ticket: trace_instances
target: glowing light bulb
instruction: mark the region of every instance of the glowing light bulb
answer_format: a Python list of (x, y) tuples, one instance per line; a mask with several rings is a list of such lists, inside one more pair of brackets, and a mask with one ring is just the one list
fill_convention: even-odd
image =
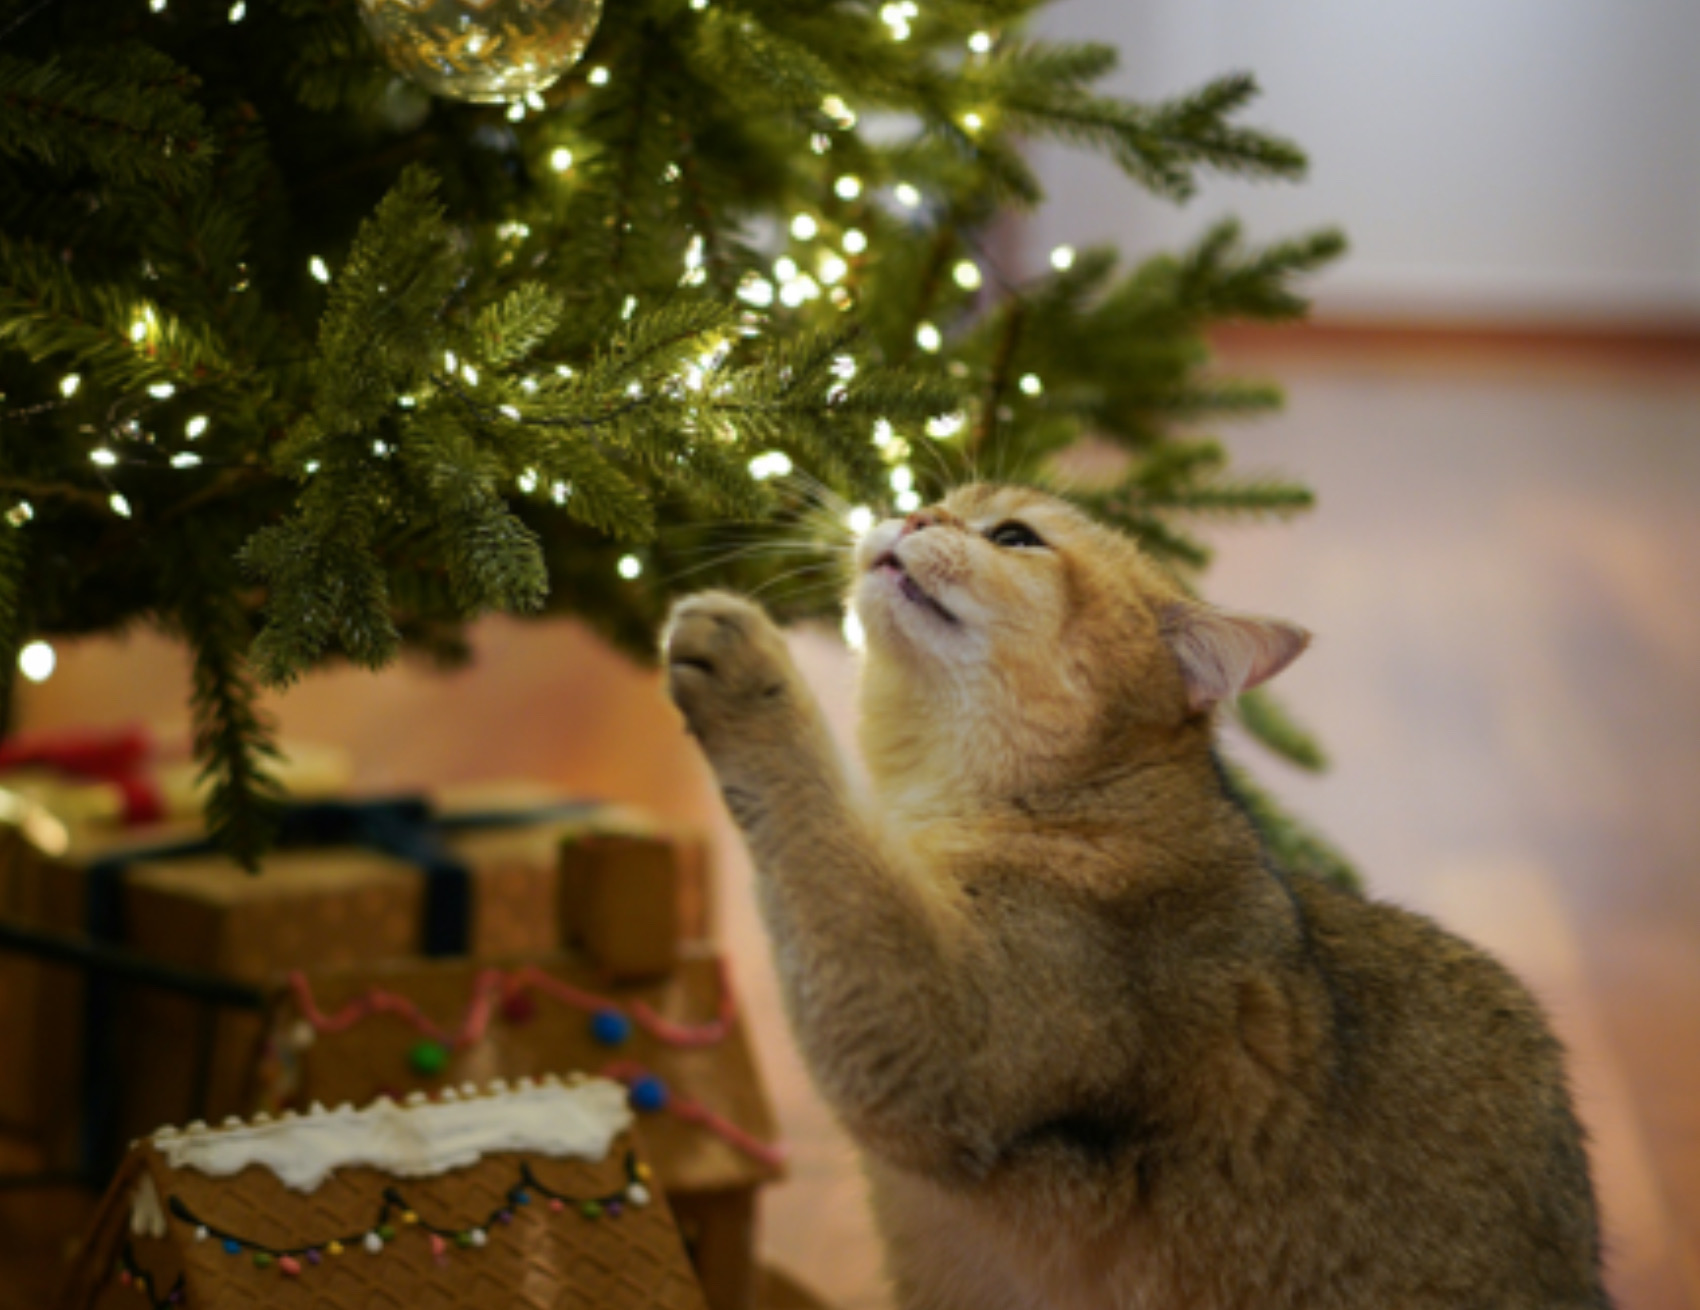
[(847, 646), (852, 650), (858, 652), (865, 650), (866, 642), (865, 632), (859, 618), (853, 610), (847, 610), (842, 623), (841, 631)]
[(866, 535), (872, 528), (876, 521), (872, 510), (866, 506), (857, 506), (850, 510), (846, 517), (845, 522), (852, 533), (859, 537)]
[(625, 555), (618, 561), (617, 570), (620, 577), (627, 580), (633, 580), (640, 576), (643, 570), (641, 561), (634, 555)]
[(535, 469), (527, 469), (516, 479), (517, 485), (522, 493), (528, 495), (534, 492), (539, 484), (539, 477)]
[(90, 456), (91, 462), (102, 467), (114, 467), (118, 462), (117, 456), (111, 450), (104, 448), (99, 448), (91, 452)]
[(824, 97), (821, 103), (822, 111), (841, 128), (847, 129), (855, 126), (858, 117), (842, 98), (834, 95)]
[(920, 193), (913, 185), (906, 183), (899, 183), (894, 189), (894, 194), (899, 203), (908, 208), (916, 208), (920, 205), (922, 197)]
[(775, 274), (782, 283), (791, 283), (799, 276), (799, 270), (796, 262), (787, 257), (783, 257), (775, 262), (774, 268)]
[(80, 386), (80, 375), (74, 374), (69, 374), (61, 379), (59, 390), (63, 396), (68, 399), (76, 394)]
[(198, 415), (191, 418), (186, 425), (185, 431), (188, 439), (193, 440), (198, 439), (206, 430), (209, 422), (206, 416)]
[(818, 224), (814, 217), (804, 212), (795, 216), (791, 222), (790, 229), (793, 236), (800, 240), (811, 240), (818, 234)]
[(155, 399), (163, 400), (171, 398), (175, 393), (175, 385), (168, 383), (158, 383), (147, 386), (148, 393)]
[(1056, 247), (1050, 253), (1050, 262), (1054, 269), (1061, 271), (1066, 271), (1072, 267), (1075, 261), (1076, 253), (1072, 246), (1064, 244)]
[(529, 108), (537, 112), (543, 112), (547, 107), (545, 100), (535, 91), (528, 91), (525, 95), (524, 99)]
[(771, 305), (775, 297), (773, 285), (765, 279), (757, 277), (742, 284), (737, 293), (740, 299), (753, 306), (764, 308)]
[(793, 469), (793, 461), (783, 452), (773, 451), (759, 455), (750, 461), (749, 470), (752, 476), (758, 480), (788, 475)]
[(938, 438), (949, 438), (962, 431), (966, 423), (966, 415), (959, 411), (930, 419), (925, 426), (928, 435)]
[(182, 452), (171, 456), (170, 463), (171, 467), (178, 469), (192, 468), (198, 466), (203, 462), (201, 456), (192, 452)]
[(519, 421), (522, 417), (521, 411), (511, 405), (504, 404), (498, 407), (503, 416), (515, 421)]
[(113, 493), (109, 498), (109, 507), (120, 517), (128, 519), (132, 514), (131, 508), (126, 498), (121, 493)]
[(573, 152), (565, 147), (558, 147), (550, 154), (550, 167), (558, 173), (564, 173), (572, 167), (574, 160)]
[(55, 669), (57, 661), (55, 649), (46, 641), (37, 640), (26, 644), (18, 653), (18, 667), (23, 676), (32, 682), (39, 683), (50, 677)]
[(309, 262), (309, 270), (311, 275), (322, 284), (328, 284), (331, 279), (330, 271), (321, 257), (313, 256)]
[(862, 191), (862, 184), (859, 178), (853, 175), (846, 174), (837, 179), (834, 186), (835, 194), (843, 200), (853, 200), (859, 197)]
[(963, 116), (962, 122), (965, 128), (972, 133), (976, 133), (984, 126), (984, 121), (981, 115), (976, 112), (969, 112)]
[(899, 493), (912, 490), (914, 485), (914, 477), (913, 470), (909, 467), (905, 465), (892, 469), (889, 480), (894, 491)]
[(1021, 377), (1018, 385), (1021, 391), (1028, 396), (1039, 396), (1043, 390), (1042, 380), (1035, 374), (1029, 373)]
[(976, 290), (982, 285), (982, 275), (977, 265), (971, 261), (964, 260), (958, 263), (953, 270), (953, 277), (958, 286), (966, 290)]
[(983, 31), (978, 31), (971, 35), (966, 44), (972, 53), (984, 55), (992, 49), (993, 39), (990, 33)]
[(244, 0), (237, 0), (228, 13), (229, 23), (234, 24), (240, 23), (245, 18), (246, 8)]
[(915, 337), (917, 344), (925, 351), (929, 353), (935, 353), (942, 347), (942, 335), (937, 327), (929, 322), (923, 322), (916, 330)]
[(844, 233), (842, 244), (845, 251), (853, 255), (863, 253), (867, 248), (868, 243), (866, 235), (858, 229), (851, 228)]
[(598, 66), (591, 69), (587, 78), (590, 85), (598, 87), (606, 86), (610, 80), (610, 74), (608, 69), (602, 66)]
[(480, 376), (477, 370), (471, 363), (464, 365), (461, 371), (463, 377), (469, 385), (476, 386), (479, 384)]
[(140, 344), (145, 340), (148, 329), (147, 324), (142, 320), (138, 319), (132, 323), (129, 334), (133, 343)]
[(920, 508), (923, 500), (918, 493), (912, 490), (907, 490), (897, 494), (894, 499), (894, 503), (899, 512), (908, 513)]
[(829, 252), (822, 256), (819, 266), (821, 280), (829, 285), (836, 284), (847, 274), (849, 266), (843, 259)]

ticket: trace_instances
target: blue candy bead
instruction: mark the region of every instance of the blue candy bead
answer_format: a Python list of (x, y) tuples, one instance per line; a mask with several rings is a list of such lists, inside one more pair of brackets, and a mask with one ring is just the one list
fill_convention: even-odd
[(661, 1110), (666, 1106), (669, 1096), (668, 1089), (661, 1079), (652, 1075), (646, 1075), (635, 1080), (631, 1085), (629, 1091), (629, 1100), (633, 1107), (641, 1111), (654, 1112)]
[(222, 1244), (225, 1251), (230, 1254), (235, 1255), (240, 1254), (242, 1250), (241, 1243), (233, 1239), (225, 1239)]
[(602, 1010), (594, 1014), (591, 1023), (592, 1033), (596, 1041), (603, 1045), (612, 1047), (622, 1045), (631, 1035), (631, 1023), (624, 1014), (616, 1010)]

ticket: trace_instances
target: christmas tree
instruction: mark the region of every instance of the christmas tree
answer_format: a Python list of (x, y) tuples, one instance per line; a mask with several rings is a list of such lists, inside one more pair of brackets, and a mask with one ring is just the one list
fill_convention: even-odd
[[(265, 849), (275, 797), (258, 685), (286, 685), (327, 659), (382, 669), (406, 645), (455, 660), (478, 613), (574, 614), (643, 653), (671, 596), (711, 584), (753, 590), (787, 616), (832, 611), (846, 535), (874, 516), (915, 507), (967, 475), (1056, 483), (1059, 456), (1087, 437), (1116, 453), (1114, 474), (1068, 492), (1189, 576), (1209, 559), (1188, 521), (1199, 514), (1285, 514), (1309, 505), (1304, 487), (1233, 476), (1201, 424), (1276, 405), (1275, 391), (1210, 373), (1205, 332), (1223, 319), (1291, 319), (1305, 308), (1292, 283), (1342, 249), (1333, 231), (1250, 249), (1230, 222), (1209, 228), (1191, 249), (1122, 269), (1114, 250), (1056, 251), (1036, 274), (1004, 255), (1010, 219), (1043, 201), (1023, 143), (1054, 138), (1109, 155), (1134, 183), (1181, 201), (1206, 170), (1293, 180), (1305, 166), (1295, 145), (1239, 122), (1255, 84), (1230, 75), (1170, 102), (1136, 104), (1094, 90), (1116, 62), (1113, 48), (1032, 39), (1033, 0), (608, 0), (493, 0), (25, 0), (0, 19), (0, 703), (25, 642), (146, 622), (178, 634), (193, 652), (195, 745), (211, 776), (210, 827), (245, 862)], [(1334, 857), (1241, 779), (1281, 859), (1327, 870)], [(1314, 744), (1265, 696), (1240, 707), (1251, 733), (1300, 763), (1317, 759)]]

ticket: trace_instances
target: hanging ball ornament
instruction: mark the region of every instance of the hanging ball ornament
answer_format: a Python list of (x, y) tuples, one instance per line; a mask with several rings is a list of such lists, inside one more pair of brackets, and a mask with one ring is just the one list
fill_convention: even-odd
[(361, 17), (389, 65), (435, 94), (464, 100), (491, 103), (516, 101), (548, 87), (581, 57), (597, 27), (603, 0), (360, 0)]

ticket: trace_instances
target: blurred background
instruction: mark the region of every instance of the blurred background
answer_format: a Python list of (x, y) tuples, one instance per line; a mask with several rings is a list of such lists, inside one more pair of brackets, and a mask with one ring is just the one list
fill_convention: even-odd
[[(1263, 776), (1358, 861), (1374, 894), (1423, 910), (1497, 951), (1534, 985), (1572, 1049), (1580, 1110), (1593, 1136), (1613, 1285), (1623, 1310), (1700, 1310), (1700, 131), (1700, 7), (1687, 0), (1287, 0), (1065, 0), (1046, 15), (1050, 33), (1113, 42), (1124, 52), (1119, 91), (1156, 98), (1233, 68), (1253, 69), (1267, 92), (1252, 119), (1294, 137), (1312, 155), (1312, 180), (1293, 189), (1213, 184), (1184, 209), (1151, 203), (1114, 175), (1059, 151), (1041, 158), (1052, 201), (1013, 243), (1032, 267), (1056, 244), (1116, 243), (1131, 255), (1183, 245), (1219, 213), (1238, 213), (1257, 242), (1329, 222), (1345, 227), (1354, 252), (1318, 282), (1315, 324), (1278, 332), (1226, 331), (1217, 343), (1224, 370), (1279, 379), (1290, 395), (1284, 415), (1225, 432), (1239, 466), (1291, 472), (1317, 488), (1318, 510), (1297, 522), (1219, 532), (1209, 591), (1220, 601), (1295, 617), (1318, 633), (1314, 648), (1281, 682), (1287, 700), (1319, 733), (1335, 764), (1325, 777)], [(793, 1158), (792, 1179), (765, 1202), (763, 1248), (842, 1310), (887, 1306), (853, 1154), (809, 1088), (781, 1020), (741, 848), (653, 675), (625, 664), (581, 630), (491, 620), (478, 629), (475, 666), (447, 677), (422, 668), (320, 675), (270, 704), (288, 738), (345, 745), (370, 790), (519, 775), (644, 805), (712, 832), (722, 868), (719, 913)], [(185, 662), (160, 638), (59, 644), (57, 669), (23, 691), (21, 728), (176, 721), (188, 694)], [(841, 726), (848, 724), (854, 664), (829, 633), (799, 634), (797, 650)]]

